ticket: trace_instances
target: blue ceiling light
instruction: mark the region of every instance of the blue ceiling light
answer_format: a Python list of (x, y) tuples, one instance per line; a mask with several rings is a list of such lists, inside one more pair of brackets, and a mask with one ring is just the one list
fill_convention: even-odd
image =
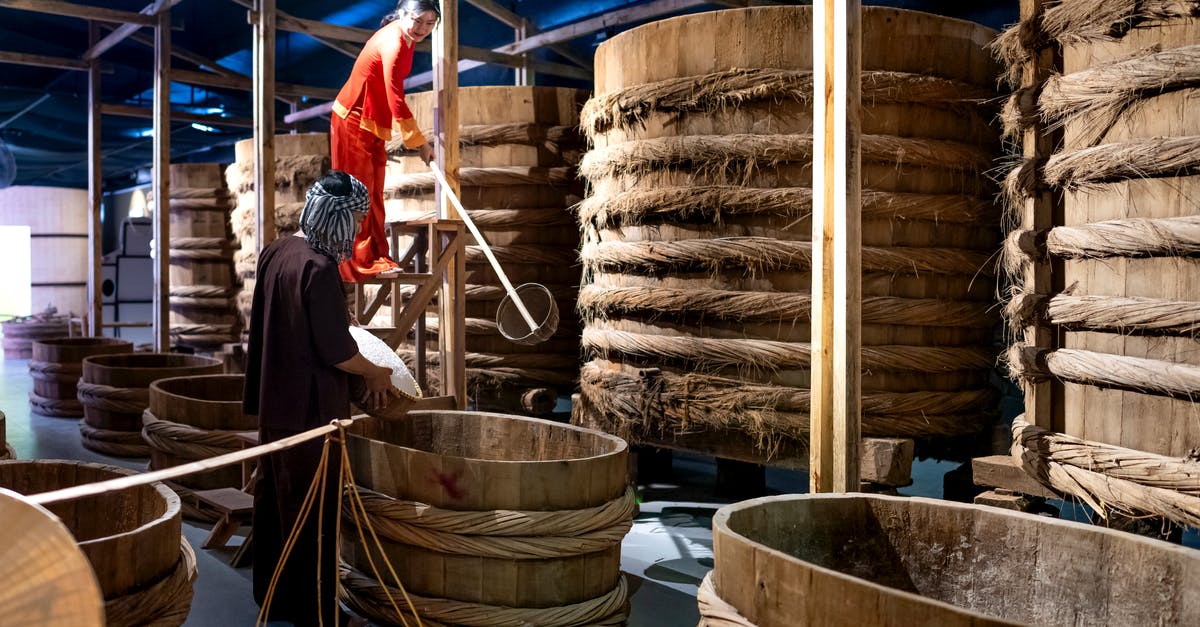
[(196, 130), (209, 133), (215, 133), (219, 132), (216, 128), (196, 122), (191, 123), (191, 127)]

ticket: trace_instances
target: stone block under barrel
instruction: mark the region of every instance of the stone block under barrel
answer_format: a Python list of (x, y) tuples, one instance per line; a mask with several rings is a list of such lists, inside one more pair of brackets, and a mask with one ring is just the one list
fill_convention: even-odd
[[(647, 443), (745, 461), (807, 467), (809, 422), (812, 174), (812, 8), (787, 6), (698, 13), (647, 24), (612, 37), (596, 50), (596, 94), (580, 116), (592, 146), (579, 167), (591, 191), (579, 207), (584, 277), (579, 296), (585, 360), (573, 422)], [(994, 260), (1001, 239), (994, 187), (987, 174), (999, 152), (998, 132), (990, 125), (998, 68), (984, 48), (995, 32), (968, 22), (904, 10), (866, 6), (862, 13), (862, 435), (915, 438), (920, 449), (953, 458), (970, 456), (962, 446), (928, 447), (931, 442), (956, 443), (988, 429), (998, 413), (998, 395), (990, 381), (996, 357), (993, 338), (997, 324)]]
[[(631, 527), (635, 496), (626, 486), (627, 445), (623, 440), (603, 433), (544, 420), (501, 414), (452, 411), (413, 411), (405, 421), (368, 424), (348, 441), (349, 458), (358, 495), (364, 502), (367, 519), (381, 540), (382, 552), (368, 539), (363, 544), (351, 512), (343, 512), (343, 598), (357, 613), (380, 623), (397, 624), (412, 618), (404, 601), (399, 601), (402, 617), (394, 614), (384, 587), (397, 599), (404, 598), (391, 582), (382, 558), (386, 556), (423, 619), (445, 624), (463, 624), (454, 618), (465, 612), (512, 624), (560, 625), (625, 624), (627, 590), (620, 568), (621, 540)], [(367, 556), (372, 557), (382, 576), (374, 575)]]
[(78, 397), (84, 409), (84, 419), (79, 423), (83, 446), (97, 452), (120, 457), (145, 457), (150, 455), (150, 448), (142, 438), (142, 414), (149, 406), (149, 387), (154, 381), (165, 378), (223, 373), (223, 364), (218, 360), (202, 356), (167, 353), (130, 353), (86, 357), (83, 361), (83, 373), (78, 386)]
[(133, 346), (131, 342), (117, 338), (95, 337), (62, 337), (37, 340), (32, 343), (32, 355), (29, 368), (33, 382), (33, 389), (29, 395), (31, 409), (41, 415), (59, 417), (83, 417), (83, 407), (77, 397), (77, 385), (82, 375), (82, 360), (88, 356), (106, 354), (133, 353)]
[(1016, 285), (1004, 312), (1012, 330), (1007, 362), (1025, 389), (1025, 416), (1016, 424), (1013, 454), (1031, 474), (1054, 489), (1077, 497), (1098, 510), (1164, 516), (1180, 524), (1200, 525), (1200, 496), (1194, 491), (1200, 476), (1200, 402), (1200, 178), (1200, 102), (1194, 78), (1200, 71), (1200, 26), (1191, 3), (1167, 4), (1148, 15), (1141, 4), (1084, 2), (1052, 3), (1041, 12), (1023, 12), (1023, 22), (1003, 34), (996, 44), (1017, 90), (1004, 113), (1009, 133), (1022, 139), (1025, 159), (1007, 177), (1005, 188), (1013, 228), (1006, 240), (1004, 265)]
[(772, 496), (723, 506), (713, 518), (714, 568), (699, 589), (700, 626), (731, 625), (768, 627), (910, 625), (1188, 625), (1200, 623), (1200, 599), (1194, 583), (1200, 575), (1200, 551), (1085, 524), (980, 506), (920, 498), (827, 494)]
[[(581, 271), (576, 255), (580, 236), (570, 209), (583, 195), (575, 170), (584, 145), (578, 128), (579, 110), (588, 92), (568, 88), (509, 86), (461, 87), (459, 94), (461, 200), (515, 287), (524, 283), (541, 283), (553, 294), (560, 318), (558, 330), (544, 342), (529, 347), (507, 341), (496, 326), (496, 313), (506, 291), (478, 245), (469, 240), (466, 253), (466, 362), (468, 389), (476, 408), (544, 416), (551, 415), (558, 397), (570, 394), (576, 382), (579, 350), (579, 326), (574, 307)], [(436, 216), (433, 175), (414, 153), (407, 153), (393, 140), (395, 150), (387, 174), (385, 194), (389, 222)], [(416, 119), (431, 127), (435, 97), (429, 92), (407, 97)], [(412, 344), (401, 347), (401, 355), (413, 360)], [(440, 325), (436, 319), (430, 322), (430, 335), (435, 338)], [(432, 375), (437, 379), (436, 355), (431, 353)]]
[[(195, 556), (186, 539), (182, 537), (179, 497), (160, 482), (147, 485), (43, 505), (70, 530), (95, 572), (105, 603), (106, 624), (112, 627), (146, 625), (177, 626), (183, 624), (191, 608), (194, 582), (197, 574)], [(132, 475), (132, 471), (108, 465), (62, 460), (0, 461), (0, 486), (27, 496)]]

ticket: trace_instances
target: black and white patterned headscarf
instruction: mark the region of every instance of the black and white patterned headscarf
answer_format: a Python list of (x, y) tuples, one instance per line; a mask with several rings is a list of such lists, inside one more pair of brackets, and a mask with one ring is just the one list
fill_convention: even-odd
[(351, 194), (343, 196), (333, 195), (324, 188), (319, 180), (307, 191), (305, 205), (300, 215), (299, 225), (313, 249), (332, 258), (340, 263), (350, 257), (357, 228), (355, 212), (367, 212), (370, 205), (368, 191), (364, 184), (352, 176), (347, 174), (351, 187)]

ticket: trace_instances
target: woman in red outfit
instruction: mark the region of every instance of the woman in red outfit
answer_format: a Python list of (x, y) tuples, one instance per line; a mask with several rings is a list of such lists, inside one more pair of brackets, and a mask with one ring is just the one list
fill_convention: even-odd
[(410, 72), (415, 45), (430, 34), (441, 15), (437, 0), (400, 0), (395, 10), (384, 18), (379, 29), (368, 41), (358, 56), (351, 74), (335, 100), (331, 122), (331, 168), (346, 172), (363, 182), (369, 191), (370, 209), (356, 238), (351, 257), (338, 268), (343, 281), (355, 282), (381, 275), (385, 277), (397, 271), (397, 264), (390, 258), (388, 241), (384, 231), (385, 217), (383, 190), (387, 157), (386, 144), (397, 131), (408, 148), (418, 150), (421, 158), (427, 163), (433, 158), (433, 149), (425, 140), (405, 101), (403, 82)]

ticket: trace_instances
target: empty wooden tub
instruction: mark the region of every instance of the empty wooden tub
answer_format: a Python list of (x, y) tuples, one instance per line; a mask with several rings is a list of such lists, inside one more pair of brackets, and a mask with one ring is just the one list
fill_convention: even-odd
[[(242, 412), (244, 375), (205, 375), (163, 379), (153, 382), (149, 389), (149, 407), (143, 414), (142, 437), (150, 447), (150, 469), (157, 470), (236, 451), (242, 448), (235, 432), (258, 430), (257, 416), (248, 416)], [(188, 509), (191, 491), (228, 487), (241, 489), (242, 485), (241, 466), (231, 465), (204, 473), (180, 477), (171, 485), (185, 500), (185, 514), (193, 514)]]
[(0, 344), (3, 348), (5, 359), (30, 359), (32, 355), (32, 343), (37, 340), (61, 337), (66, 337), (68, 333), (68, 317), (58, 315), (52, 312), (45, 312), (31, 316), (14, 318), (0, 324), (0, 332), (3, 336)]
[[(446, 624), (461, 624), (462, 612), (477, 613), (515, 625), (621, 624), (626, 618), (626, 587), (620, 572), (620, 543), (631, 524), (634, 500), (626, 485), (627, 444), (621, 439), (598, 432), (544, 420), (499, 414), (453, 411), (419, 411), (396, 423), (392, 433), (376, 434), (392, 443), (355, 435), (349, 441), (350, 463), (371, 524), (381, 540), (383, 551), (424, 619)], [(372, 570), (350, 514), (342, 552), (349, 567), (343, 573), (343, 600), (362, 614), (379, 622), (400, 624)], [(386, 573), (378, 551), (372, 551), (375, 563)]]
[[(164, 485), (155, 484), (45, 505), (72, 533), (94, 569), (105, 600), (106, 622), (111, 627), (130, 625), (181, 625), (190, 611), (196, 568), (194, 553), (181, 534), (180, 499)], [(131, 475), (132, 471), (112, 466), (67, 460), (0, 461), (0, 486), (24, 494), (36, 494)]]
[(149, 387), (155, 380), (174, 377), (223, 373), (223, 363), (216, 359), (192, 355), (164, 353), (131, 353), (88, 357), (83, 360), (83, 374), (78, 386), (78, 397), (84, 408), (84, 418), (80, 424), (83, 446), (101, 453), (118, 456), (140, 457), (149, 456), (150, 449), (141, 436), (143, 413), (149, 405)]
[(721, 508), (713, 520), (715, 567), (700, 590), (701, 625), (799, 626), (804, 625), (1097, 625), (1200, 624), (1200, 552), (1142, 537), (1093, 526), (979, 506), (926, 499), (844, 494), (840, 495), (788, 495), (749, 500)]
[(32, 357), (28, 367), (33, 381), (33, 390), (29, 394), (31, 410), (42, 415), (58, 417), (80, 417), (84, 415), (83, 407), (77, 397), (77, 385), (82, 375), (82, 362), (84, 358), (95, 355), (129, 353), (133, 352), (132, 342), (118, 338), (96, 337), (64, 337), (38, 340), (32, 342)]

